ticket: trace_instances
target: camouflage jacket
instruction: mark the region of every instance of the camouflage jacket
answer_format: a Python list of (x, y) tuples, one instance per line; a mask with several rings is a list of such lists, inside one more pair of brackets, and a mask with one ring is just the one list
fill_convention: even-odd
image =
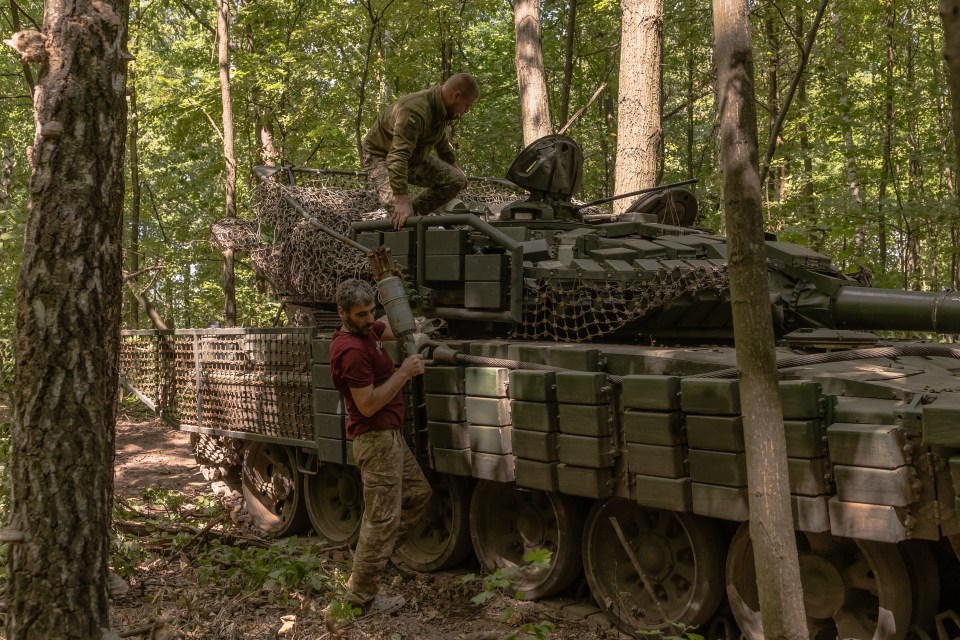
[(445, 132), (451, 120), (447, 118), (447, 111), (442, 101), (440, 85), (428, 89), (403, 96), (392, 105), (381, 112), (375, 124), (366, 135), (362, 143), (364, 153), (385, 158), (389, 173), (391, 187), (395, 195), (407, 194), (408, 167), (423, 161), (434, 148), (441, 160), (453, 165), (456, 161), (453, 149)]

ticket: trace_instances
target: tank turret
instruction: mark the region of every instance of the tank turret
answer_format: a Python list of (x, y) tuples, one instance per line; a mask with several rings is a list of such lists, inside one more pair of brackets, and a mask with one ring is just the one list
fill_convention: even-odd
[[(582, 154), (573, 139), (551, 135), (527, 147), (512, 165), (507, 177), (528, 191), (528, 196), (495, 208), (411, 218), (404, 229), (394, 232), (386, 221), (362, 221), (351, 224), (352, 236), (369, 248), (385, 244), (406, 273), (418, 314), (446, 318), (468, 336), (470, 323), (501, 323), (504, 337), (567, 340), (732, 339), (732, 325), (727, 268), (728, 250), (726, 238), (693, 226), (697, 213), (696, 197), (687, 188), (675, 187), (649, 190), (620, 217), (586, 214), (595, 203), (577, 204), (571, 199), (580, 188)], [(781, 242), (770, 236), (766, 243), (770, 300), (778, 336), (805, 329), (894, 330), (951, 333), (960, 332), (960, 294), (915, 292), (868, 288), (838, 270), (828, 257), (800, 245)]]

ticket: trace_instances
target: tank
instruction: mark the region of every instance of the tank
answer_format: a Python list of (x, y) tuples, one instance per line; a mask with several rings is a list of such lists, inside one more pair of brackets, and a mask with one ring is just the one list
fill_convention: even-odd
[[(742, 415), (734, 349), (725, 238), (696, 227), (697, 199), (685, 184), (646, 190), (617, 218), (602, 209), (604, 201), (578, 202), (583, 153), (571, 138), (550, 135), (522, 151), (503, 180), (473, 179), (466, 193), (435, 215), (411, 218), (401, 231), (392, 230), (362, 174), (261, 167), (258, 221), (214, 228), (214, 241), (249, 253), (259, 274), (271, 281), (296, 327), (123, 332), (121, 382), (174, 427), (192, 434), (206, 477), (235, 479), (258, 526), (276, 536), (312, 529), (336, 544), (355, 542), (363, 507), (360, 479), (344, 429), (343, 403), (330, 378), (329, 339), (337, 322), (331, 294), (341, 278), (367, 274), (365, 248), (388, 247), (387, 273), (400, 278), (421, 330), (429, 326), (427, 373), (406, 385), (404, 435), (436, 488), (430, 512), (397, 550), (405, 564), (425, 572), (458, 565), (474, 552), (485, 570), (523, 565), (528, 552), (542, 547), (552, 552), (550, 568), (519, 571), (514, 586), (528, 599), (587, 592), (615, 626), (630, 634), (698, 628), (702, 631), (739, 628), (745, 639), (763, 638), (751, 543)], [(930, 633), (957, 617), (958, 490), (960, 479), (960, 352), (945, 345), (880, 337), (876, 332), (960, 333), (960, 295), (876, 289), (838, 270), (825, 255), (767, 236), (768, 286), (775, 329), (790, 490), (811, 638), (895, 639)]]

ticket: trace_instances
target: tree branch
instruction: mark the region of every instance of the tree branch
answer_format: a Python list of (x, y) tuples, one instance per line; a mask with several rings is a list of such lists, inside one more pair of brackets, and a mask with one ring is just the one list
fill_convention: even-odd
[(212, 34), (216, 38), (217, 33), (213, 26), (207, 22), (184, 0), (178, 0), (179, 3), (204, 29)]
[(793, 79), (783, 106), (777, 116), (777, 120), (772, 128), (765, 157), (760, 169), (760, 181), (761, 187), (765, 182), (773, 156), (776, 150), (778, 137), (784, 123), (786, 115), (806, 67), (822, 17), (830, 0), (821, 0), (814, 20), (803, 47), (800, 63)]

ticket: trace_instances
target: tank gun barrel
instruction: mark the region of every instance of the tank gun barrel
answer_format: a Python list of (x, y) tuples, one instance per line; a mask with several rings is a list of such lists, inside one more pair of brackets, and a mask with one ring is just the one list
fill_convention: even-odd
[(926, 331), (942, 333), (960, 333), (960, 291), (929, 292), (907, 291), (850, 286), (844, 286), (839, 289), (834, 304), (834, 310), (837, 326), (848, 329), (912, 331)]

